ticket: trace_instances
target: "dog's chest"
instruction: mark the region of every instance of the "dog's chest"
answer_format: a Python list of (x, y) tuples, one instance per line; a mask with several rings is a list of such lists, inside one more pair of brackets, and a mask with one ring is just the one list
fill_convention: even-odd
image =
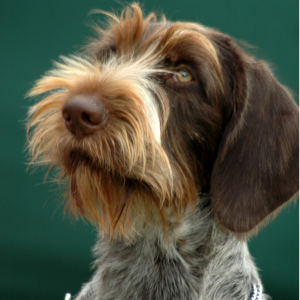
[(197, 209), (195, 214), (186, 218), (178, 225), (174, 225), (168, 240), (164, 238), (162, 232), (158, 231), (152, 231), (150, 225), (144, 236), (137, 238), (135, 242), (131, 243), (127, 241), (119, 241), (111, 243), (105, 241), (99, 242), (95, 249), (96, 255), (100, 257), (97, 262), (98, 266), (98, 281), (100, 289), (99, 294), (101, 295), (100, 299), (120, 299), (124, 300), (135, 299), (199, 299), (199, 292), (201, 288), (203, 276), (210, 257), (210, 248), (209, 243), (212, 225), (212, 220), (210, 209), (204, 210)]

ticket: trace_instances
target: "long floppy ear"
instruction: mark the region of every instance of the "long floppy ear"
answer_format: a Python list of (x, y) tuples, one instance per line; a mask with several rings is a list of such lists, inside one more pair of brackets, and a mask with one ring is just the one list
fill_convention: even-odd
[(234, 105), (233, 113), (225, 129), (218, 155), (213, 168), (211, 183), (211, 195), (212, 207), (216, 217), (223, 226), (231, 231), (238, 233), (245, 233), (253, 229), (270, 214), (286, 202), (298, 191), (299, 141), (298, 109), (288, 91), (278, 83), (269, 69), (263, 62), (253, 60), (239, 49), (235, 54), (234, 74), (230, 75), (232, 83), (232, 98)]

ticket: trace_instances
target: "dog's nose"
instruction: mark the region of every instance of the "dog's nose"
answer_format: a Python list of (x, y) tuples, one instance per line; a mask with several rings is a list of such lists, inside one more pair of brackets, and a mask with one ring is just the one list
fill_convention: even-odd
[(104, 125), (107, 118), (107, 112), (104, 107), (100, 100), (96, 97), (83, 95), (75, 95), (63, 106), (62, 113), (63, 117), (65, 120), (65, 124), (69, 131), (75, 135), (80, 138), (84, 135), (89, 135), (96, 131)]

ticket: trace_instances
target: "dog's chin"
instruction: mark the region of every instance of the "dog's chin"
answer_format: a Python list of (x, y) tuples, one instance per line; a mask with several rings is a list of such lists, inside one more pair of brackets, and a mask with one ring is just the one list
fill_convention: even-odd
[[(78, 181), (82, 182), (86, 182), (96, 177), (101, 178), (106, 178), (110, 177), (115, 183), (117, 189), (122, 181), (123, 186), (127, 180), (126, 176), (120, 174), (125, 172), (118, 172), (114, 166), (109, 166), (105, 161), (101, 162), (97, 157), (90, 155), (87, 151), (75, 149), (70, 151), (66, 151), (64, 158), (64, 172), (66, 176), (70, 178), (70, 188), (71, 196), (75, 199), (80, 200), (80, 192), (78, 188)], [(99, 182), (100, 185), (100, 179)]]
[(127, 171), (131, 168), (129, 167), (123, 166), (117, 169), (115, 165), (109, 166), (106, 161), (102, 162), (95, 157), (93, 157), (86, 151), (72, 149), (64, 155), (64, 169), (63, 173), (68, 177), (70, 182), (69, 190), (71, 200), (80, 213), (85, 214), (85, 206), (93, 201), (93, 205), (98, 205), (97, 202), (105, 203), (105, 205), (111, 205), (113, 201), (127, 201), (130, 195), (138, 193), (134, 187), (139, 186), (139, 190), (151, 190), (146, 181), (135, 178), (135, 174)]
[(63, 159), (63, 164), (65, 171), (68, 175), (72, 177), (72, 175), (76, 173), (79, 168), (83, 167), (92, 170), (100, 172), (101, 168), (101, 164), (99, 160), (95, 157), (93, 158), (87, 151), (83, 150), (75, 149), (71, 149), (73, 150), (66, 150)]
[[(113, 178), (119, 182), (125, 182), (125, 180), (136, 180), (143, 181), (141, 177), (138, 176), (141, 174), (135, 174), (134, 170), (140, 168), (126, 164), (127, 159), (118, 157), (118, 162), (114, 162), (113, 160), (101, 160), (96, 156), (91, 154), (87, 151), (83, 150), (74, 149), (69, 151), (65, 151), (65, 155), (63, 157), (63, 166), (64, 172), (67, 176), (71, 178), (83, 176), (109, 176)], [(119, 162), (122, 161), (122, 164)]]

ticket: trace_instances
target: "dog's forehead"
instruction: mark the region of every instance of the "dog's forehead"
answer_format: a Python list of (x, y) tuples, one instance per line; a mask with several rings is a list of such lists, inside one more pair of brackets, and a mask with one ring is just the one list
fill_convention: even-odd
[(137, 13), (129, 16), (117, 18), (116, 16), (106, 29), (98, 28), (98, 37), (91, 43), (87, 47), (87, 51), (100, 62), (101, 66), (110, 68), (115, 67), (121, 68), (130, 65), (132, 71), (134, 61), (134, 67), (138, 68), (139, 74), (144, 74), (146, 78), (156, 72), (160, 73), (162, 69), (168, 72), (176, 72), (180, 68), (193, 70), (195, 82), (201, 84), (206, 90), (207, 95), (215, 93), (222, 90), (222, 76), (221, 65), (219, 59), (219, 53), (211, 37), (214, 30), (205, 27), (200, 24), (185, 22), (171, 22), (164, 19), (156, 21), (155, 16), (148, 15), (147, 19)]
[[(97, 38), (95, 42), (87, 47), (99, 58), (105, 57), (111, 53), (119, 53), (123, 58), (125, 54), (134, 55), (138, 54), (146, 49), (152, 48), (156, 45), (161, 45), (155, 49), (159, 52), (163, 48), (170, 54), (168, 58), (175, 61), (184, 50), (184, 56), (188, 53), (190, 49), (197, 46), (206, 48), (210, 44), (208, 36), (210, 35), (210, 30), (200, 24), (185, 22), (173, 22), (164, 20), (160, 21), (152, 20), (146, 23), (146, 19), (138, 23), (133, 20), (135, 19), (129, 19), (127, 22), (123, 21), (113, 24), (106, 30), (101, 31), (101, 35)], [(197, 37), (198, 41), (207, 40), (203, 43), (197, 43)], [(172, 46), (170, 42), (173, 39), (174, 41)], [(191, 43), (196, 43), (192, 47)], [(169, 47), (164, 47), (167, 43)], [(191, 34), (193, 37), (191, 40)]]
[[(121, 44), (124, 44), (124, 35), (126, 34), (121, 32), (126, 29), (124, 28), (124, 24), (120, 23), (120, 24), (112, 26), (110, 29), (104, 32), (101, 37), (99, 37), (96, 43), (96, 48), (94, 45), (94, 51), (97, 57), (101, 57), (108, 52), (117, 52)], [(131, 35), (131, 39), (127, 38), (126, 42), (129, 44), (131, 41), (131, 48), (136, 48), (133, 46), (146, 44), (147, 41), (156, 33), (157, 38), (152, 41), (160, 39), (167, 29), (172, 26), (173, 22), (150, 22), (142, 29), (140, 39), (133, 41), (136, 37), (135, 34), (129, 33), (127, 31), (127, 34)], [(131, 28), (132, 33), (137, 29)], [(160, 34), (157, 33), (160, 32)]]

